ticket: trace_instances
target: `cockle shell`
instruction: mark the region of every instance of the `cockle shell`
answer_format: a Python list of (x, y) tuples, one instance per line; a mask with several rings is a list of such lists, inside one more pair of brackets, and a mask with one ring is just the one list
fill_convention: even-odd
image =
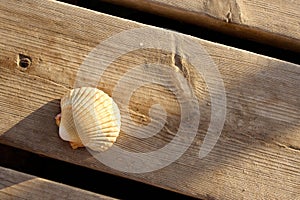
[(61, 120), (59, 126), (59, 136), (64, 140), (70, 142), (71, 146), (75, 149), (78, 147), (84, 146), (95, 151), (104, 151), (113, 145), (119, 135), (121, 123), (119, 109), (116, 103), (105, 93), (97, 88), (87, 87), (83, 87), (70, 90), (61, 98)]

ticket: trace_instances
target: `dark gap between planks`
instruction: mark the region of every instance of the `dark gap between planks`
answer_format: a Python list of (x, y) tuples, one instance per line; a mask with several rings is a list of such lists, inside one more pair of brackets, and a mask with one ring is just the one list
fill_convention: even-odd
[(9, 146), (0, 144), (0, 166), (18, 171), (39, 177), (68, 185), (107, 196), (122, 199), (160, 199), (163, 197), (168, 197), (168, 199), (184, 199), (191, 200), (196, 198), (187, 196), (140, 182), (109, 174), (65, 162), (39, 155), (26, 151)]
[(103, 2), (100, 0), (59, 0), (63, 2), (72, 4), (92, 10), (93, 10), (119, 17), (142, 23), (176, 31), (182, 33), (206, 40), (245, 50), (259, 54), (275, 58), (297, 64), (300, 64), (299, 53), (288, 50), (278, 48), (256, 42), (248, 40), (235, 37), (206, 28), (195, 25), (189, 24), (176, 20), (136, 10), (130, 8), (112, 4), (111, 3)]

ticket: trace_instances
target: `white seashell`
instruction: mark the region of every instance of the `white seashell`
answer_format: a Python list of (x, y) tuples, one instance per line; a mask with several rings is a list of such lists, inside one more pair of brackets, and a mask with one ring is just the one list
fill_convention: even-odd
[(64, 141), (69, 141), (73, 149), (84, 146), (96, 151), (104, 151), (111, 147), (118, 137), (120, 130), (121, 122), (119, 109), (116, 103), (104, 92), (96, 88), (86, 87), (82, 87), (71, 90), (61, 98), (61, 120), (59, 124), (59, 135)]

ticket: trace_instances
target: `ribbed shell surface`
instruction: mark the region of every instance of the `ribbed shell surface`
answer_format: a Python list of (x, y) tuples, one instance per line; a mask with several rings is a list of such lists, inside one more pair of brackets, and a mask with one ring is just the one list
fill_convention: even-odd
[(119, 134), (121, 124), (119, 108), (112, 98), (102, 91), (96, 88), (85, 87), (70, 90), (61, 100), (61, 121), (59, 129), (59, 134), (62, 139), (67, 141), (80, 143), (94, 151), (103, 151), (112, 146)]

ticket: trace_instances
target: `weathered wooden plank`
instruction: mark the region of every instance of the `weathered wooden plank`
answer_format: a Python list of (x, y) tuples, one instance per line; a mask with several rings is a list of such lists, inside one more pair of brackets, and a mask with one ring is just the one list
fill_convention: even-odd
[(39, 199), (71, 199), (69, 200), (84, 199), (96, 200), (103, 199), (115, 199), (106, 196), (94, 193), (77, 188), (69, 186), (63, 184), (40, 178), (30, 175), (9, 169), (0, 166), (0, 199), (5, 200), (14, 199), (26, 199), (30, 200)]
[[(234, 199), (297, 199), (300, 194), (300, 114), (300, 66), (213, 43), (121, 19), (57, 2), (49, 1), (0, 1), (0, 111), (0, 142), (9, 145), (50, 157), (136, 180), (199, 198)], [(98, 87), (111, 95), (117, 84), (125, 75), (129, 78), (127, 82), (137, 83), (148, 70), (152, 70), (153, 80), (157, 77), (168, 83), (174, 81), (164, 70), (172, 69), (186, 77), (192, 88), (199, 102), (201, 117), (197, 133), (191, 145), (179, 159), (173, 162), (170, 151), (163, 159), (172, 163), (164, 168), (145, 173), (129, 173), (111, 168), (99, 161), (85, 149), (72, 150), (67, 143), (58, 138), (58, 131), (53, 118), (59, 111), (59, 98), (70, 88), (74, 87), (78, 70), (90, 51), (94, 49), (99, 43), (127, 30), (134, 30), (140, 27), (146, 27), (151, 30), (178, 39), (192, 40), (194, 44), (198, 44), (204, 48), (218, 67), (225, 86), (227, 101), (226, 121), (219, 140), (210, 153), (205, 158), (199, 159), (199, 150), (208, 129), (213, 113), (207, 85), (189, 61), (188, 57), (181, 59), (173, 53), (182, 54), (179, 43), (174, 42), (172, 53), (148, 49), (139, 49), (120, 56), (106, 69), (101, 78)], [(116, 145), (123, 149), (135, 152), (151, 152), (167, 145), (177, 133), (180, 122), (180, 108), (174, 95), (167, 89), (156, 84), (149, 84), (135, 91), (131, 97), (129, 107), (132, 120), (140, 125), (150, 122), (148, 111), (152, 104), (159, 103), (167, 112), (166, 124), (159, 134), (149, 138), (138, 138), (128, 135), (137, 128), (130, 123), (123, 123), (121, 130), (126, 129), (130, 132), (122, 131)], [(103, 46), (102, 53), (86, 64), (89, 68), (85, 81), (100, 79), (97, 75), (109, 58), (101, 59), (100, 57), (132, 46), (135, 41), (141, 46), (157, 41), (145, 34), (144, 41), (137, 40), (135, 35), (131, 35), (132, 45), (123, 39), (118, 46)], [(17, 58), (21, 54), (30, 56), (31, 66), (26, 70), (17, 65)], [(169, 66), (158, 68), (148, 65), (139, 71), (131, 71), (136, 65), (158, 62)], [(115, 99), (123, 112), (126, 106), (121, 96)], [(146, 157), (146, 164), (141, 169), (148, 167), (147, 162), (157, 163), (156, 157)], [(129, 88), (126, 82), (121, 86), (121, 90), (129, 93), (134, 85)], [(180, 145), (184, 143), (185, 139), (177, 142), (180, 152)], [(212, 90), (211, 93), (221, 94), (219, 90)], [(163, 113), (156, 111), (156, 115), (161, 117)], [(136, 159), (143, 159), (144, 154), (139, 155)], [(155, 37), (163, 45), (165, 41)], [(119, 161), (113, 157), (112, 163)], [(130, 120), (122, 115), (126, 122)], [(191, 138), (187, 132), (186, 139)], [(151, 131), (144, 133), (150, 135)]]
[(186, 22), (203, 26), (227, 33), (232, 35), (257, 41), (275, 46), (300, 52), (300, 26), (299, 22), (300, 14), (300, 1), (262, 0), (256, 0), (252, 1), (246, 0), (191, 0), (187, 1), (175, 0), (105, 0), (105, 1), (116, 4), (126, 6), (148, 12), (180, 20)]

